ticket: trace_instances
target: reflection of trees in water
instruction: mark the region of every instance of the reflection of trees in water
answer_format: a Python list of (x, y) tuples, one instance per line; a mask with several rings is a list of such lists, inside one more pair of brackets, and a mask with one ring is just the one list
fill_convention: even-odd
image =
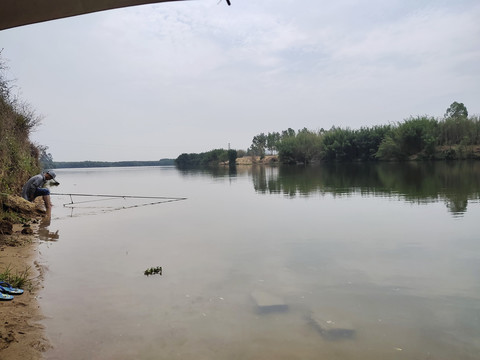
[(450, 211), (451, 212), (456, 215), (460, 215), (466, 212), (467, 209), (468, 199), (463, 198), (461, 199), (446, 199), (446, 205), (447, 207)]
[(282, 193), (289, 196), (305, 196), (321, 193), (330, 193), (337, 196), (359, 193), (366, 195), (391, 196), (397, 196), (409, 202), (422, 203), (436, 202), (443, 199), (451, 213), (460, 214), (466, 212), (468, 200), (478, 199), (480, 191), (480, 162), (456, 161), (452, 162), (384, 163), (340, 163), (306, 167), (284, 166), (277, 168), (259, 167), (252, 169), (252, 177), (255, 190), (261, 193)]
[(255, 190), (262, 193), (276, 193), (280, 192), (280, 188), (277, 188), (280, 184), (278, 180), (279, 169), (278, 167), (264, 166), (255, 166), (257, 165), (251, 167), (252, 180), (254, 185)]
[(236, 166), (213, 166), (209, 167), (177, 167), (177, 168), (183, 176), (188, 177), (203, 176), (207, 175), (211, 176), (215, 178), (230, 177), (235, 177), (238, 175), (243, 174), (250, 171), (250, 167), (245, 167), (239, 168)]
[(293, 197), (328, 193), (337, 196), (343, 196), (355, 193), (377, 196), (396, 196), (409, 202), (420, 203), (429, 203), (444, 200), (447, 207), (452, 214), (461, 215), (467, 211), (468, 200), (478, 199), (480, 192), (480, 161), (453, 161), (451, 162), (416, 162), (394, 163), (331, 163), (314, 166), (284, 166), (274, 167), (258, 165), (242, 167), (221, 167), (179, 169), (182, 175), (187, 177), (203, 176), (207, 175), (216, 178), (232, 178), (245, 175), (251, 176), (255, 191), (265, 194), (274, 193), (280, 193)]

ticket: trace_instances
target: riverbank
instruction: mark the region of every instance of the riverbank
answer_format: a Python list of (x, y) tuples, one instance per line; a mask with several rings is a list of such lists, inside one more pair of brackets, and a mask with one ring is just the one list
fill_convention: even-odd
[(246, 156), (239, 158), (236, 159), (236, 165), (254, 165), (258, 164), (258, 165), (262, 164), (265, 165), (270, 164), (270, 165), (279, 163), (278, 162), (278, 156), (276, 155), (267, 155), (263, 157), (257, 156)]
[(28, 273), (28, 280), (24, 288), (24, 293), (9, 301), (0, 301), (0, 359), (17, 360), (35, 360), (42, 359), (43, 352), (49, 348), (49, 343), (44, 334), (44, 329), (40, 322), (43, 318), (37, 299), (38, 293), (42, 286), (43, 278), (43, 269), (37, 262), (39, 241), (38, 234), (39, 223), (43, 217), (37, 207), (32, 213), (32, 209), (23, 209), (30, 212), (31, 220), (27, 222), (28, 227), (16, 222), (8, 233), (0, 235), (0, 273), (4, 273), (7, 269), (14, 274)]

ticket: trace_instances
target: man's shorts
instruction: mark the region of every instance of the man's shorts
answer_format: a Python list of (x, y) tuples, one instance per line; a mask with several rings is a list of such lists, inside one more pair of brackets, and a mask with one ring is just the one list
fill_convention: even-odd
[(41, 196), (50, 195), (50, 193), (49, 189), (43, 188), (37, 188), (35, 191), (34, 196), (36, 197)]

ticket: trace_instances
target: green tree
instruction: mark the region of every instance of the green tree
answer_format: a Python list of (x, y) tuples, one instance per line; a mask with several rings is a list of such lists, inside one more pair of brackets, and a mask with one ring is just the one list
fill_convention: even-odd
[(266, 140), (266, 148), (271, 152), (269, 153), (274, 154), (277, 150), (278, 152), (278, 145), (281, 137), (280, 133), (276, 132), (270, 133), (270, 131), (267, 135)]
[(235, 164), (237, 157), (237, 150), (229, 149), (227, 153), (228, 153), (228, 156), (229, 166), (235, 166)]
[(325, 160), (351, 161), (356, 159), (358, 154), (355, 139), (355, 132), (348, 128), (344, 129), (333, 127), (323, 135), (322, 153)]
[(39, 159), (42, 169), (51, 169), (55, 167), (52, 154), (51, 153), (47, 153), (48, 147), (44, 146), (40, 146), (42, 147), (39, 147), (40, 153)]
[(384, 160), (399, 160), (404, 158), (404, 154), (401, 151), (397, 141), (394, 138), (394, 134), (386, 136), (381, 143), (377, 152), (375, 156), (379, 159)]
[(459, 103), (455, 101), (447, 109), (444, 116), (446, 119), (449, 118), (456, 118), (460, 117), (464, 118), (468, 118), (468, 111), (466, 107), (463, 103)]
[(439, 139), (439, 145), (459, 145), (461, 141), (463, 145), (471, 145), (477, 143), (477, 128), (474, 120), (468, 119), (468, 111), (463, 103), (453, 102), (446, 111), (444, 119), (440, 124)]
[(355, 139), (354, 139), (356, 150), (358, 160), (367, 161), (376, 159), (376, 154), (378, 150), (380, 145), (384, 139), (387, 134), (391, 132), (391, 125), (384, 125), (382, 126), (375, 126), (371, 128), (363, 127), (355, 131)]
[(175, 160), (175, 164), (179, 167), (185, 168), (186, 167), (213, 166), (215, 166), (222, 162), (225, 162), (231, 158), (235, 157), (233, 163), (235, 162), (236, 156), (236, 150), (215, 149), (210, 151), (202, 153), (189, 153), (191, 154), (184, 153), (179, 156)]
[(434, 118), (424, 117), (409, 118), (399, 125), (397, 130), (400, 143), (400, 150), (407, 156), (419, 153), (425, 149), (428, 140), (437, 136), (437, 127), (438, 123)]
[(267, 136), (263, 133), (260, 134), (255, 136), (254, 137), (252, 141), (251, 150), (254, 155), (260, 156), (263, 158), (265, 155), (265, 151), (267, 139)]
[(288, 137), (295, 137), (296, 133), (295, 135), (295, 130), (291, 129), (293, 128), (289, 128), (286, 130), (282, 131), (281, 137), (282, 139)]
[(375, 156), (379, 159), (384, 160), (403, 160), (413, 155), (420, 154), (425, 157), (432, 157), (434, 153), (436, 140), (438, 135), (438, 123), (436, 119), (425, 116), (412, 117), (399, 124), (390, 131), (385, 137), (380, 145), (378, 150)]
[(294, 131), (284, 131), (285, 136), (281, 136), (281, 140), (278, 144), (278, 148), (280, 161), (287, 163), (302, 163), (307, 164), (319, 158), (321, 149), (321, 135), (305, 128), (297, 132), (296, 136)]

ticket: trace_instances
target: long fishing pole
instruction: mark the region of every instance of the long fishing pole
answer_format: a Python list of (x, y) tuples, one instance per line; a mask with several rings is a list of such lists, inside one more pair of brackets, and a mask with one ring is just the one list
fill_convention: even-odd
[(164, 199), (181, 200), (185, 200), (188, 198), (184, 197), (178, 197), (156, 196), (146, 196), (124, 195), (118, 195), (96, 194), (91, 194), (71, 193), (52, 193), (49, 195), (71, 196), (93, 197), (99, 197), (120, 198), (131, 198), (152, 199)]
[(159, 201), (154, 203), (181, 201), (188, 199), (184, 197), (177, 197), (155, 196), (146, 196), (124, 195), (116, 195), (94, 194), (70, 193), (52, 193), (49, 195), (66, 196), (70, 196), (70, 203), (66, 204), (63, 204), (63, 206), (84, 203), (102, 201), (101, 199), (94, 200), (82, 201), (74, 203), (73, 196), (82, 197), (98, 197), (109, 198), (107, 200), (113, 200), (117, 198), (128, 199), (126, 198), (133, 199), (145, 199), (166, 200), (164, 201)]

